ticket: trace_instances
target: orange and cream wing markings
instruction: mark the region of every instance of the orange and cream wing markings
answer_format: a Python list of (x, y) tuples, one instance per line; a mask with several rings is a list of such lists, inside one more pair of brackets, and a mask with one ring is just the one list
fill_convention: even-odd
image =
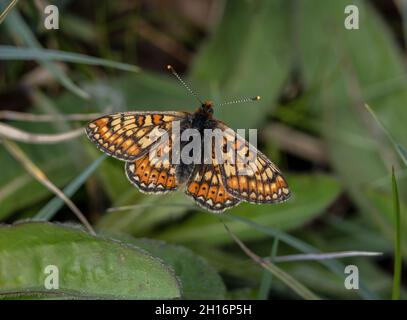
[(86, 132), (91, 141), (95, 143), (99, 149), (108, 154), (121, 160), (128, 161), (133, 161), (146, 154), (163, 133), (170, 131), (173, 121), (181, 120), (185, 118), (186, 112), (156, 112), (152, 113), (142, 112), (126, 112), (124, 113), (118, 113), (101, 117), (89, 123), (86, 128)]
[[(176, 178), (176, 166), (171, 164), (169, 160), (171, 158), (163, 157), (153, 157), (149, 154), (147, 154), (133, 162), (126, 162), (125, 168), (126, 174), (131, 183), (138, 187), (139, 190), (145, 193), (158, 193), (158, 194), (176, 190), (178, 186)], [(162, 144), (154, 148), (154, 152), (162, 154), (164, 152), (169, 152), (167, 147)]]
[(198, 205), (210, 211), (218, 213), (237, 205), (240, 201), (227, 192), (224, 187), (219, 166), (213, 165), (206, 165), (202, 166), (197, 166), (196, 170), (192, 174), (186, 188), (185, 193), (193, 198)]
[(275, 203), (287, 200), (290, 196), (290, 191), (287, 183), (280, 171), (266, 156), (232, 130), (222, 123), (219, 123), (220, 128), (225, 132), (225, 139), (224, 143), (231, 143), (233, 153), (225, 154), (224, 153), (223, 162), (220, 166), (224, 184), (227, 192), (238, 199), (253, 203)]

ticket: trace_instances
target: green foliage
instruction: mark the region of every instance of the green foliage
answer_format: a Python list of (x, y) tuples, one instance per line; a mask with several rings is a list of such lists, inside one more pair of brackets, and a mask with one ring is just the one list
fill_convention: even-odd
[(161, 261), (133, 246), (103, 238), (91, 236), (81, 230), (65, 226), (39, 222), (37, 223), (22, 223), (11, 226), (1, 226), (0, 231), (0, 294), (5, 295), (50, 294), (43, 284), (47, 275), (44, 271), (48, 265), (57, 266), (59, 271), (59, 289), (54, 294), (73, 297), (144, 299), (155, 298), (170, 299), (179, 298), (182, 294), (181, 289), (172, 269), (167, 266)]
[(170, 244), (160, 241), (149, 239), (135, 239), (128, 241), (139, 247), (144, 249), (153, 255), (160, 258), (166, 263), (173, 268), (182, 285), (183, 291), (183, 298), (188, 299), (225, 299), (226, 289), (221, 278), (213, 268), (209, 265), (207, 261), (193, 253), (192, 251), (184, 247)]
[[(407, 240), (400, 237), (394, 253), (395, 229), (402, 233), (407, 227), (406, 159), (407, 83), (403, 53), (394, 39), (394, 33), (367, 0), (352, 1), (360, 10), (360, 29), (351, 31), (344, 28), (344, 8), (350, 1), (288, 0), (228, 1), (218, 7), (219, 23), (203, 27), (180, 13), (165, 9), (154, 14), (124, 9), (120, 3), (110, 3), (79, 14), (65, 5), (59, 33), (44, 31), (40, 26), (40, 16), (34, 4), (21, 2), (8, 12), (0, 26), (0, 59), (8, 59), (0, 76), (0, 91), (8, 93), (21, 86), (26, 75), (37, 67), (51, 75), (51, 83), (28, 85), (30, 102), (18, 111), (55, 115), (133, 110), (195, 110), (197, 103), (174, 78), (147, 70), (153, 60), (154, 70), (163, 70), (178, 47), (196, 52), (187, 66), (186, 79), (201, 98), (221, 102), (259, 94), (262, 98), (258, 103), (215, 107), (215, 116), (233, 128), (259, 128), (260, 149), (280, 166), (294, 194), (288, 202), (276, 205), (256, 205), (243, 203), (222, 215), (209, 214), (197, 207), (181, 192), (159, 196), (141, 194), (125, 179), (123, 162), (109, 158), (102, 162), (101, 154), (84, 137), (55, 145), (20, 145), (23, 151), (84, 212), (98, 231), (98, 236), (93, 237), (75, 228), (53, 223), (25, 223), (0, 227), (0, 292), (8, 297), (11, 292), (21, 297), (49, 297), (43, 286), (45, 264), (61, 264), (61, 291), (50, 297), (225, 299), (230, 298), (298, 298), (289, 287), (269, 276), (260, 266), (243, 255), (224, 228), (222, 221), (258, 255), (269, 256), (274, 239), (279, 237), (278, 255), (359, 250), (381, 251), (396, 258), (398, 267), (407, 256)], [(338, 260), (280, 263), (278, 267), (318, 296), (336, 299), (387, 298), (393, 293), (392, 273), (380, 267), (374, 258), (361, 257)], [(0, 145), (0, 221), (9, 223), (25, 218), (65, 221), (74, 219), (61, 200), (31, 177)], [(81, 121), (44, 123), (8, 121), (11, 126), (33, 133), (59, 133), (82, 127)], [(346, 264), (357, 264), (362, 275), (360, 290), (353, 292), (343, 287), (343, 269)], [(286, 145), (287, 141), (298, 147), (308, 147), (309, 139), (294, 141), (298, 136), (314, 139), (324, 154), (323, 164)], [(138, 34), (139, 26), (135, 21), (142, 21), (168, 37), (171, 45), (164, 50), (162, 41)], [(272, 140), (262, 133), (272, 129), (275, 121), (287, 129), (283, 140)], [(403, 300), (406, 295), (398, 268), (394, 278), (395, 290)], [(389, 184), (392, 165), (398, 177)], [(115, 211), (106, 209), (128, 205), (127, 210)], [(396, 220), (394, 206), (396, 193), (399, 208)], [(153, 50), (165, 51), (164, 59)], [(288, 103), (280, 98), (288, 92)], [(299, 135), (289, 136), (292, 129)]]
[[(293, 176), (291, 186), (293, 194), (292, 200), (286, 202), (275, 206), (261, 206), (244, 203), (230, 210), (230, 214), (235, 214), (241, 217), (245, 217), (258, 224), (265, 226), (272, 226), (282, 230), (291, 230), (300, 227), (323, 212), (327, 207), (339, 195), (340, 188), (337, 182), (333, 179), (329, 177), (321, 175), (309, 176)], [(174, 226), (157, 234), (158, 237), (167, 241), (186, 242), (200, 242), (204, 241), (209, 244), (220, 244), (231, 241), (230, 237), (225, 232), (222, 224), (221, 224), (217, 215), (201, 214), (197, 214), (181, 223), (178, 223)], [(250, 240), (262, 238), (264, 234), (257, 232), (250, 227), (233, 220), (229, 225), (236, 235), (243, 240)]]

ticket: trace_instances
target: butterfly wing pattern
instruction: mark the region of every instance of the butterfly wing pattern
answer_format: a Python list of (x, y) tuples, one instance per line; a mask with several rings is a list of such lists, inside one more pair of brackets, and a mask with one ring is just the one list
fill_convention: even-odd
[(193, 198), (198, 205), (212, 212), (223, 212), (223, 211), (239, 204), (239, 200), (229, 194), (225, 189), (220, 169), (218, 165), (203, 165), (201, 166), (196, 166), (186, 187), (186, 194)]
[(290, 191), (287, 183), (277, 166), (270, 161), (267, 157), (235, 132), (223, 123), (219, 121), (218, 126), (223, 131), (226, 144), (228, 140), (232, 147), (234, 158), (232, 162), (230, 156), (225, 155), (221, 165), (220, 166), (224, 185), (228, 193), (241, 200), (253, 203), (276, 203), (286, 201), (290, 196)]
[[(273, 203), (285, 201), (290, 197), (290, 190), (279, 169), (264, 155), (222, 122), (214, 120), (215, 126), (224, 132), (223, 144), (229, 144), (235, 155), (235, 161), (231, 161), (230, 153), (222, 154), (221, 162), (212, 155), (212, 164), (194, 164), (186, 180), (179, 175), (180, 165), (172, 163), (173, 143), (174, 137), (171, 132), (174, 121), (179, 121), (183, 123), (192, 123), (184, 120), (191, 119), (192, 114), (187, 112), (140, 112), (136, 111), (119, 113), (103, 116), (89, 123), (86, 128), (86, 133), (90, 140), (95, 143), (98, 148), (109, 155), (126, 162), (125, 167), (126, 176), (142, 193), (160, 194), (176, 190), (185, 182), (185, 193), (194, 199), (197, 204), (209, 211), (219, 213), (237, 205), (243, 201), (254, 203)], [(159, 139), (164, 133), (168, 134), (168, 144)]]
[[(175, 176), (175, 166), (170, 163), (169, 158), (164, 156), (163, 153), (170, 153), (171, 149), (158, 141), (164, 132), (170, 133), (173, 121), (181, 120), (185, 117), (187, 113), (181, 112), (168, 112), (156, 112), (152, 113), (144, 112), (130, 112), (118, 113), (101, 117), (89, 123), (86, 128), (86, 132), (90, 140), (94, 142), (99, 149), (109, 155), (121, 160), (126, 161), (125, 168), (126, 175), (132, 184), (134, 184), (141, 192), (148, 193), (156, 193), (160, 194), (177, 189), (177, 184)], [(163, 156), (156, 159), (151, 159), (150, 154), (160, 154)], [(171, 140), (171, 134), (167, 135)]]
[(167, 143), (161, 143), (151, 148), (149, 152), (140, 158), (132, 162), (126, 162), (125, 168), (126, 174), (131, 183), (137, 186), (139, 190), (145, 193), (150, 193), (161, 194), (177, 190), (178, 184), (176, 177), (176, 165), (170, 163), (172, 151), (171, 144), (171, 140)]
[(136, 160), (148, 153), (150, 149), (156, 141), (150, 137), (158, 137), (162, 135), (160, 132), (170, 132), (173, 121), (182, 120), (186, 114), (185, 112), (172, 112), (155, 112), (151, 113), (145, 112), (130, 112), (118, 113), (101, 117), (89, 123), (86, 128), (86, 132), (90, 140), (95, 143), (100, 150), (120, 160), (129, 161)]

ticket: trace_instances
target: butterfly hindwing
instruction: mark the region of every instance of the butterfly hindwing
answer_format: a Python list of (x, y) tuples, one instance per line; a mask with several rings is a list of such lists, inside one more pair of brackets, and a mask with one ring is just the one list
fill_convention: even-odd
[(233, 196), (241, 200), (253, 203), (273, 203), (285, 201), (290, 197), (290, 191), (287, 183), (280, 171), (266, 156), (232, 130), (219, 121), (219, 125), (224, 132), (225, 140), (230, 140), (232, 147), (232, 151), (234, 155), (233, 160), (229, 155), (224, 156), (223, 161), (220, 167), (224, 184), (227, 191)]
[(172, 145), (172, 140), (170, 136), (168, 136), (168, 140), (162, 140), (151, 148), (150, 151), (140, 158), (134, 161), (126, 163), (125, 168), (126, 174), (131, 183), (137, 186), (143, 193), (164, 193), (178, 189), (178, 183), (176, 173), (177, 165), (172, 164), (172, 154), (173, 150)]
[(157, 163), (153, 164), (148, 155), (148, 154), (133, 162), (127, 162), (125, 166), (126, 174), (131, 183), (138, 187), (139, 190), (145, 193), (158, 193), (158, 194), (176, 190), (178, 187), (175, 174), (175, 167), (169, 164)]
[(224, 187), (219, 166), (213, 165), (198, 165), (192, 174), (186, 187), (185, 193), (193, 198), (196, 203), (207, 210), (218, 213), (237, 205), (240, 201), (229, 194)]
[(187, 113), (183, 112), (129, 112), (119, 113), (103, 116), (89, 123), (86, 128), (86, 132), (91, 141), (97, 145), (99, 149), (108, 154), (121, 160), (128, 161), (133, 161), (145, 155), (163, 133), (171, 131), (172, 122), (184, 119)]

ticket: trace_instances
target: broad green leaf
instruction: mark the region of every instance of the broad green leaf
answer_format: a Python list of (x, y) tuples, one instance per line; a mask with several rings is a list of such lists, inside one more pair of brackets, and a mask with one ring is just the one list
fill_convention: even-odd
[(180, 287), (173, 271), (162, 262), (134, 246), (100, 237), (92, 236), (77, 228), (42, 222), (32, 222), (0, 227), (0, 294), (4, 295), (13, 294), (33, 294), (50, 293), (43, 285), (47, 275), (44, 271), (49, 264), (57, 267), (59, 271), (59, 288), (51, 292), (58, 296), (66, 296), (100, 298), (153, 299), (169, 299), (180, 298), (181, 294)]
[(162, 241), (147, 239), (134, 239), (129, 243), (133, 243), (138, 247), (142, 248), (154, 256), (161, 258), (167, 264), (173, 268), (177, 276), (181, 281), (183, 289), (183, 298), (188, 299), (224, 299), (226, 291), (225, 287), (221, 278), (215, 270), (209, 265), (207, 261), (190, 250), (184, 247), (167, 243)]
[[(275, 205), (257, 205), (242, 203), (238, 206), (228, 211), (225, 215), (231, 214), (248, 218), (258, 224), (265, 226), (271, 226), (283, 230), (291, 230), (301, 226), (323, 213), (324, 211), (338, 195), (341, 189), (338, 182), (329, 176), (319, 175), (310, 176), (292, 175), (287, 178), (293, 194), (291, 199), (284, 203)], [(216, 215), (205, 212), (199, 212), (189, 219), (157, 234), (158, 237), (164, 240), (179, 242), (196, 242), (202, 241), (206, 243), (215, 244), (230, 242), (231, 240), (219, 219), (223, 215)], [(227, 223), (231, 230), (242, 240), (250, 240), (262, 238), (264, 235), (249, 227), (236, 221), (228, 221)]]

